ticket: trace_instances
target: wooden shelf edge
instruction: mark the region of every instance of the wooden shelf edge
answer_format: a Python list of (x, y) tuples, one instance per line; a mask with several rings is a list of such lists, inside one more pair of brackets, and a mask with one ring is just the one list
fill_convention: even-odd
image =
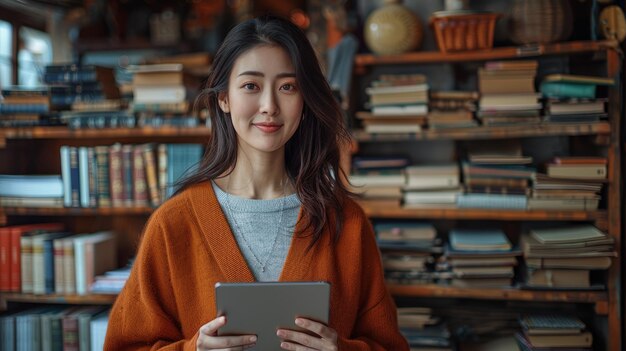
[(361, 202), (359, 203), (368, 217), (380, 218), (415, 219), (419, 218), (426, 219), (471, 219), (478, 220), (482, 219), (487, 220), (528, 220), (575, 221), (607, 220), (608, 216), (607, 212), (602, 210), (592, 211), (565, 211), (557, 210), (553, 211), (543, 210), (519, 210), (477, 209), (439, 208), (427, 208), (421, 209), (383, 206), (375, 206)]
[(45, 303), (72, 304), (112, 304), (118, 296), (116, 295), (93, 294), (85, 295), (36, 295), (32, 294), (10, 293), (0, 292), (0, 300), (7, 302)]
[(113, 128), (91, 129), (72, 129), (62, 126), (60, 127), (40, 127), (18, 128), (4, 128), (0, 129), (0, 140), (13, 139), (41, 139), (80, 138), (89, 139), (112, 138), (137, 137), (159, 137), (210, 136), (211, 130), (206, 127), (165, 127), (153, 128), (149, 127), (135, 128)]
[(534, 57), (543, 55), (568, 54), (592, 52), (618, 48), (619, 44), (613, 40), (607, 40), (603, 41), (577, 41), (537, 45), (505, 47), (496, 47), (492, 49), (486, 50), (451, 52), (446, 54), (439, 51), (431, 51), (413, 52), (397, 55), (388, 55), (380, 56), (372, 54), (357, 54), (355, 57), (355, 71), (358, 72), (367, 66), (383, 64), (410, 64), (429, 63), (458, 62), (477, 61), (512, 58)]
[(492, 139), (518, 137), (548, 136), (563, 135), (567, 136), (584, 135), (608, 135), (610, 132), (610, 124), (606, 122), (577, 124), (569, 123), (558, 124), (554, 123), (551, 124), (545, 123), (534, 125), (507, 126), (489, 127), (480, 127), (434, 130), (425, 130), (420, 133), (369, 134), (362, 130), (356, 130), (352, 131), (353, 137), (358, 142), (395, 141), (427, 140), (446, 139), (466, 140), (475, 139)]
[(413, 285), (387, 284), (388, 288), (391, 294), (395, 296), (410, 297), (435, 298), (462, 298), (486, 300), (508, 300), (531, 301), (567, 302), (590, 303), (605, 303), (608, 299), (606, 291), (589, 291), (521, 290), (513, 288), (509, 289), (467, 288), (461, 288), (444, 286), (432, 284), (428, 285)]
[(15, 207), (5, 207), (0, 209), (0, 214), (7, 216), (17, 215), (34, 216), (53, 216), (58, 215), (62, 216), (93, 215), (149, 215), (156, 209), (149, 207), (138, 207), (102, 208), (37, 208)]

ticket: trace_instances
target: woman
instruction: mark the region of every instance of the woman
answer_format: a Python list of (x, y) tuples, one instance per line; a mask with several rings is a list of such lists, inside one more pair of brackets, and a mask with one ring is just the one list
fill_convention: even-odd
[(384, 284), (380, 258), (371, 226), (363, 212), (349, 197), (350, 193), (339, 180), (339, 146), (347, 144), (348, 134), (342, 125), (340, 110), (321, 71), (314, 52), (305, 35), (288, 21), (272, 16), (247, 21), (237, 26), (229, 33), (215, 57), (207, 85), (206, 103), (211, 115), (213, 130), (207, 152), (196, 173), (184, 181), (176, 195), (156, 210), (147, 224), (131, 276), (112, 309), (105, 347), (109, 350), (149, 349), (180, 350), (241, 350), (254, 346), (256, 335), (218, 336), (217, 330), (229, 321), (216, 315), (214, 288), (215, 282), (290, 281), (328, 281), (331, 287), (330, 314), (328, 326), (299, 317), (295, 322), (311, 333), (279, 329), (276, 334), (283, 340), (281, 348), (290, 350), (409, 350), (406, 342), (398, 331), (395, 305)]

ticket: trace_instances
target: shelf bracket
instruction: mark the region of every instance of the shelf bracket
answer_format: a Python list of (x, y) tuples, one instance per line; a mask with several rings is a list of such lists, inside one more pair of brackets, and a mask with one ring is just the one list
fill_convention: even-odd
[(608, 315), (609, 311), (608, 302), (606, 301), (598, 301), (595, 303), (594, 310), (595, 308), (595, 313), (599, 315)]

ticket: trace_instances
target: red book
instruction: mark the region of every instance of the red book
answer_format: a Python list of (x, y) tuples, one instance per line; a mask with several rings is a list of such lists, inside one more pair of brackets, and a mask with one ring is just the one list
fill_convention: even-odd
[(603, 157), (576, 156), (569, 156), (567, 157), (556, 157), (552, 160), (554, 164), (573, 165), (580, 165), (584, 164), (593, 165), (607, 165), (607, 159)]
[(7, 226), (3, 228), (0, 228), (0, 291), (10, 291), (10, 274), (11, 270), (10, 263), (10, 230)]
[[(10, 284), (8, 290), (14, 292), (19, 292), (21, 289), (21, 254), (20, 239), (22, 234), (35, 230), (60, 231), (64, 230), (64, 225), (61, 223), (47, 223), (43, 224), (35, 224), (14, 226), (3, 228), (10, 230), (10, 254), (8, 267), (10, 272), (9, 277)], [(3, 271), (4, 273), (4, 267), (2, 267)]]

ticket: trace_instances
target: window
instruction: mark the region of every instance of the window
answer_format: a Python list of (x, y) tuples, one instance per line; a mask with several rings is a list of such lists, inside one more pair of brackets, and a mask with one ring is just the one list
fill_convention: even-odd
[(49, 34), (27, 27), (21, 27), (19, 34), (20, 42), (18, 54), (18, 84), (27, 87), (35, 87), (43, 84), (43, 73), (46, 65), (52, 63), (52, 47)]
[(0, 21), (0, 87), (11, 85), (12, 75), (12, 65), (11, 61), (12, 53), (12, 25), (5, 21)]

